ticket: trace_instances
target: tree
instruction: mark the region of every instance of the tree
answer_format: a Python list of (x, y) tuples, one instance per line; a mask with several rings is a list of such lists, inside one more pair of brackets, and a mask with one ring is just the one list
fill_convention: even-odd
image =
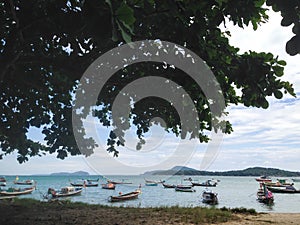
[[(269, 104), (265, 97), (273, 95), (280, 100), (285, 92), (295, 96), (292, 84), (280, 79), (284, 72), (285, 63), (270, 53), (258, 53), (251, 51), (240, 55), (238, 49), (228, 44), (229, 32), (222, 32), (219, 27), (226, 19), (241, 27), (251, 24), (255, 30), (260, 23), (267, 22), (268, 18), (264, 3), (272, 7), (274, 11), (280, 11), (283, 17), (282, 26), (294, 24), (293, 31), (295, 35), (286, 45), (286, 51), (292, 55), (300, 54), (299, 39), (299, 0), (264, 0), (242, 1), (237, 0), (193, 1), (170, 0), (161, 2), (153, 0), (102, 1), (66, 0), (40, 0), (36, 1), (20, 0), (8, 0), (0, 3), (1, 15), (0, 62), (1, 114), (0, 137), (1, 157), (16, 151), (20, 163), (27, 161), (29, 157), (50, 153), (56, 153), (58, 158), (63, 159), (69, 155), (77, 155), (81, 153), (75, 141), (72, 123), (72, 108), (74, 104), (74, 92), (78, 86), (78, 82), (86, 69), (95, 59), (116, 46), (136, 40), (157, 39), (172, 42), (190, 49), (203, 59), (214, 73), (222, 89), (226, 106), (233, 104), (242, 104), (249, 106), (267, 108)], [(193, 135), (203, 142), (209, 141), (204, 132), (211, 130), (212, 115), (207, 108), (208, 101), (199, 87), (181, 71), (158, 63), (143, 63), (121, 70), (109, 79), (98, 97), (97, 106), (93, 115), (99, 118), (100, 123), (108, 127), (112, 124), (111, 117), (111, 107), (115, 97), (126, 84), (150, 73), (155, 76), (162, 76), (175, 82), (182, 86), (196, 104), (197, 112), (200, 120), (198, 133)], [(137, 135), (141, 140), (138, 147), (144, 143), (143, 136), (149, 129), (153, 117), (164, 117), (166, 130), (185, 139), (187, 131), (182, 132), (178, 115), (170, 102), (155, 98), (146, 98), (134, 105), (131, 113), (132, 125), (137, 126)], [(31, 126), (40, 128), (45, 136), (45, 144), (29, 139), (26, 135)], [(108, 139), (108, 151), (118, 154), (116, 146), (124, 144), (112, 131)], [(97, 145), (93, 139), (86, 136), (84, 130), (79, 126), (81, 138), (90, 154)], [(232, 129), (230, 122), (226, 121), (225, 133), (230, 133)], [(237, 95), (236, 88), (241, 90), (241, 95)]]

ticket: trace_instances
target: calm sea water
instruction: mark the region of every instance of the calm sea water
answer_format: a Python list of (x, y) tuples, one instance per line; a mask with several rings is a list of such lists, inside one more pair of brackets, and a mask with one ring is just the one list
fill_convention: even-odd
[[(99, 178), (99, 187), (89, 187), (85, 188), (80, 196), (76, 196), (70, 197), (71, 201), (76, 201), (97, 204), (117, 206), (150, 207), (165, 206), (179, 206), (188, 207), (205, 206), (210, 207), (201, 202), (201, 195), (205, 187), (195, 187), (196, 192), (191, 193), (177, 192), (173, 189), (164, 189), (162, 185), (154, 186), (145, 186), (145, 178), (158, 181), (165, 178), (157, 176), (148, 177), (138, 176), (111, 176), (107, 177), (93, 176), (86, 177), (66, 176), (19, 176), (19, 180), (33, 179), (37, 181), (37, 189), (32, 194), (28, 195), (20, 196), (20, 198), (33, 198), (42, 200), (42, 195), (46, 193), (49, 187), (60, 189), (61, 187), (70, 186), (70, 181), (74, 181), (81, 179)], [(274, 205), (270, 206), (257, 202), (256, 197), (256, 192), (259, 186), (254, 177), (213, 177), (220, 181), (216, 187), (208, 188), (218, 193), (219, 203), (216, 207), (220, 208), (225, 207), (231, 208), (240, 207), (253, 208), (259, 212), (279, 212), (300, 213), (300, 194), (280, 194), (274, 193), (275, 200)], [(112, 203), (108, 202), (109, 195), (119, 195), (119, 192), (125, 193), (135, 190), (141, 183), (142, 189), (142, 193), (138, 199), (130, 201), (118, 203)], [(132, 182), (130, 185), (117, 185), (115, 190), (108, 190), (102, 189), (100, 184), (105, 183), (107, 178), (117, 181)], [(165, 182), (169, 184), (189, 184), (189, 181), (184, 181), (182, 176), (172, 176)], [(212, 178), (203, 176), (193, 176), (192, 179), (197, 182), (202, 182)], [(16, 177), (6, 176), (7, 181), (7, 187), (14, 186), (13, 182)], [(300, 189), (300, 183), (295, 183), (295, 188)]]

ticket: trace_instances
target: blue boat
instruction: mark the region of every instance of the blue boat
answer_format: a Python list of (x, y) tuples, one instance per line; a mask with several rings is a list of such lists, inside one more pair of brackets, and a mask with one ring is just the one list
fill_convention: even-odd
[(146, 182), (145, 185), (148, 186), (158, 186), (158, 183)]

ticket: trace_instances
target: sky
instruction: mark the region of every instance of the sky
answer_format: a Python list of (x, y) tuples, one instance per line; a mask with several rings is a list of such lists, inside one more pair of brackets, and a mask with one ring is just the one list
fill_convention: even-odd
[[(114, 158), (105, 151), (108, 128), (97, 127), (97, 133), (90, 134), (95, 138), (99, 145), (92, 156), (87, 158), (82, 156), (69, 157), (64, 160), (60, 160), (54, 155), (32, 158), (27, 163), (19, 164), (16, 159), (17, 154), (11, 154), (0, 161), (0, 175), (19, 175), (46, 174), (65, 171), (72, 172), (82, 170), (94, 174), (140, 174), (146, 171), (160, 169), (168, 169), (178, 165), (191, 167), (197, 169), (203, 169), (211, 171), (218, 171), (237, 170), (257, 166), (277, 168), (294, 171), (300, 171), (300, 115), (300, 100), (286, 94), (283, 99), (278, 100), (273, 97), (268, 98), (270, 104), (268, 110), (249, 107), (245, 107), (241, 105), (227, 107), (229, 114), (227, 118), (232, 124), (234, 132), (229, 135), (218, 136), (215, 140), (216, 146), (212, 144), (200, 144), (194, 140), (181, 140), (164, 132), (160, 127), (153, 127), (146, 137), (146, 146), (140, 151), (135, 151), (136, 139), (134, 129), (126, 133), (126, 140), (127, 148), (120, 149), (120, 157)], [(280, 27), (281, 16), (277, 13), (269, 12), (270, 18), (269, 22), (261, 26), (254, 32), (250, 26), (243, 29), (227, 25), (227, 29), (231, 32), (230, 44), (240, 48), (241, 53), (250, 50), (261, 52), (271, 52), (275, 55), (279, 55), (279, 58), (288, 61), (285, 70), (285, 74), (282, 79), (293, 83), (295, 91), (300, 96), (300, 56), (289, 56), (285, 51), (285, 44), (293, 35), (290, 27)], [(85, 123), (87, 132), (93, 132), (93, 126), (98, 123), (90, 117)], [(34, 129), (28, 134), (36, 140), (40, 140), (42, 137), (39, 130)], [(205, 155), (211, 148), (215, 149), (210, 160), (204, 159)], [(178, 151), (178, 146), (184, 146), (186, 150), (185, 155)]]

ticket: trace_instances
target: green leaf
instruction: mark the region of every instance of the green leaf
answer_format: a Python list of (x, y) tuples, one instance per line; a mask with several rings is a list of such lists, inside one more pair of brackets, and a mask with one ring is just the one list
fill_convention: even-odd
[(148, 2), (153, 8), (155, 5), (155, 0), (148, 0)]
[(133, 27), (128, 25), (125, 23), (123, 22), (125, 21), (121, 21), (124, 27), (127, 28), (130, 33), (130, 34), (134, 35), (133, 28)]
[(269, 106), (269, 104), (267, 100), (266, 99), (262, 99), (260, 103), (260, 104), (263, 109), (267, 109)]
[(287, 65), (286, 61), (282, 60), (278, 61), (277, 63), (282, 66), (286, 66)]
[(123, 2), (122, 3), (118, 9), (117, 8), (116, 14), (117, 18), (121, 21), (129, 26), (132, 26), (136, 20), (134, 16), (134, 10), (128, 6), (128, 5)]
[(254, 4), (255, 4), (255, 7), (261, 7), (265, 2), (265, 0), (256, 0)]
[(274, 95), (277, 99), (281, 99), (283, 96), (282, 92), (278, 90), (276, 90), (274, 91)]
[(119, 22), (117, 20), (117, 24), (120, 30), (121, 30), (121, 34), (123, 39), (126, 43), (128, 43), (132, 42), (131, 37), (123, 28)]
[(252, 25), (254, 30), (257, 30), (258, 26), (257, 27), (257, 22), (253, 20), (251, 20)]
[(276, 76), (280, 77), (284, 75), (284, 67), (278, 66), (274, 66), (273, 69), (275, 73)]

